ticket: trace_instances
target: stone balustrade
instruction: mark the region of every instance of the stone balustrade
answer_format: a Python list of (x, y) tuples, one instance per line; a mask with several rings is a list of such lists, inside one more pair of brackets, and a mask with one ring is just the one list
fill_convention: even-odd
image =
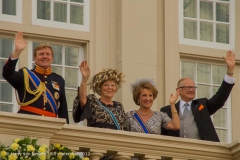
[(21, 138), (26, 136), (37, 137), (39, 138), (39, 143), (45, 144), (47, 145), (53, 143), (59, 143), (72, 149), (88, 155), (91, 160), (98, 160), (105, 154), (112, 155), (117, 160), (128, 160), (132, 159), (147, 160), (185, 160), (189, 159), (200, 160), (240, 160), (240, 141), (236, 141), (230, 144), (227, 144), (219, 142), (213, 142), (179, 138), (177, 137), (172, 137), (157, 135), (152, 135), (141, 133), (95, 128), (83, 126), (70, 125), (66, 124), (64, 119), (28, 115), (11, 113), (4, 112), (0, 112), (0, 141), (5, 144), (10, 144), (13, 138)]

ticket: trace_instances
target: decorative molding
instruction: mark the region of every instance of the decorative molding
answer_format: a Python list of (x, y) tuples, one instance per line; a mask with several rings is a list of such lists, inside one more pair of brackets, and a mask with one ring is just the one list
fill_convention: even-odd
[(51, 138), (53, 134), (62, 129), (63, 124), (65, 124), (65, 119), (55, 118), (46, 117), (31, 115), (14, 113), (4, 112), (0, 112), (0, 134), (5, 134), (7, 135), (12, 134), (22, 136), (29, 136), (43, 138)]
[[(44, 41), (48, 41), (46, 40), (54, 41), (52, 40), (62, 42), (74, 43), (81, 44), (85, 44), (89, 43), (89, 39), (84, 40), (78, 39), (69, 38), (65, 37), (61, 37), (57, 36), (59, 37), (49, 35), (39, 34), (24, 32), (23, 31), (24, 37), (24, 38), (28, 38), (41, 40), (42, 39)], [(0, 33), (1, 35), (9, 37), (10, 35), (13, 39), (16, 32), (17, 34), (17, 31), (7, 30), (0, 29)], [(82, 33), (86, 35), (89, 33)]]
[[(180, 58), (192, 59), (197, 60), (195, 59), (199, 60), (202, 60), (206, 62), (207, 61), (214, 62), (212, 61), (219, 62), (224, 62), (224, 60), (221, 56), (221, 59), (220, 57), (216, 57), (208, 56), (200, 55), (185, 53), (180, 53), (179, 52)], [(237, 60), (236, 58), (236, 65), (240, 65), (240, 60)]]
[(140, 133), (114, 130), (90, 127), (71, 125), (66, 124), (64, 119), (45, 117), (30, 115), (12, 113), (4, 112), (0, 112), (0, 141), (4, 140), (11, 137), (11, 135), (18, 136), (14, 138), (22, 136), (29, 136), (42, 138), (48, 141), (49, 144), (56, 143), (63, 145), (75, 150), (88, 153), (92, 156), (91, 153), (96, 153), (100, 156), (103, 154), (107, 154), (117, 156), (123, 156), (129, 159), (129, 157), (135, 157), (139, 159), (160, 159), (162, 155), (166, 159), (177, 159), (212, 160), (237, 160), (240, 156), (240, 140), (229, 144), (218, 142), (214, 142), (182, 138)]
[(96, 128), (80, 126), (68, 125), (65, 124), (62, 130), (58, 131), (50, 140), (51, 143), (58, 143), (74, 148), (83, 147), (91, 149), (90, 151), (94, 150), (101, 151), (101, 153), (105, 153), (108, 151), (114, 151), (121, 155), (134, 156), (134, 154), (142, 154), (149, 158), (154, 158), (158, 159), (162, 156), (179, 158), (209, 160), (213, 159), (224, 160), (232, 158), (231, 152), (225, 143), (221, 143), (188, 139), (184, 139), (176, 137), (170, 137), (157, 135), (153, 135), (147, 134), (130, 132)]

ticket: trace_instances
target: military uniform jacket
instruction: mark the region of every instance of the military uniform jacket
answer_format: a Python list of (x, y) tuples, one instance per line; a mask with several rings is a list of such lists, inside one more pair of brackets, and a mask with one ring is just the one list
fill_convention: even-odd
[[(44, 69), (38, 66), (35, 67), (35, 68), (31, 70), (39, 79), (41, 81), (45, 83), (46, 87), (50, 94), (53, 100), (56, 105), (57, 106), (55, 110), (54, 109), (50, 102), (44, 103), (44, 99), (42, 95), (35, 101), (28, 105), (40, 109), (57, 114), (59, 118), (65, 118), (68, 124), (69, 123), (67, 105), (65, 93), (65, 82), (63, 78), (59, 75), (51, 72), (51, 69)], [(24, 102), (26, 102), (33, 99), (35, 96), (25, 91), (23, 69), (20, 69), (17, 73), (15, 70), (16, 64), (18, 60), (19, 59), (13, 60), (12, 61), (10, 57), (3, 68), (3, 77), (17, 90), (20, 102), (22, 103), (23, 102), (24, 94), (26, 94)], [(41, 117), (41, 114), (37, 114), (28, 111), (19, 109), (18, 113), (19, 113), (35, 115), (40, 115)], [(35, 90), (36, 88), (30, 80), (29, 81), (29, 86), (31, 90)]]
[[(229, 84), (223, 80), (222, 84), (216, 93), (212, 98), (208, 99), (206, 98), (196, 99), (192, 101), (191, 108), (194, 118), (195, 121), (197, 125), (201, 139), (209, 141), (219, 142), (219, 139), (216, 132), (210, 116), (214, 114), (217, 110), (224, 106), (225, 101), (227, 100), (234, 85), (235, 84)], [(166, 130), (165, 128), (161, 128), (161, 135), (166, 135), (171, 136), (180, 137), (180, 130)], [(169, 105), (162, 108), (161, 107), (161, 111), (167, 113), (170, 118), (172, 118), (172, 115), (170, 106)], [(177, 111), (180, 112), (179, 106), (179, 102), (175, 104), (175, 106)]]

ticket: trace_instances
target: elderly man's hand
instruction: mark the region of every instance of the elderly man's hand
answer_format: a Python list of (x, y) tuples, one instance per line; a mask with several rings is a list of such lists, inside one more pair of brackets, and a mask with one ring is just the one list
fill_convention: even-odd
[(235, 54), (231, 51), (227, 51), (226, 56), (227, 57), (223, 57), (227, 66), (227, 75), (232, 76), (234, 71), (235, 63)]

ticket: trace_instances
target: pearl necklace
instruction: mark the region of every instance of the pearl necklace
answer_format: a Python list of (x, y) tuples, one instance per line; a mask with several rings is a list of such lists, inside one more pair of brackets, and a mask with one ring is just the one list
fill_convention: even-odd
[(148, 114), (152, 112), (151, 109), (149, 113), (145, 114), (142, 114), (138, 109), (138, 114), (139, 112), (141, 116), (147, 116), (150, 115)]

